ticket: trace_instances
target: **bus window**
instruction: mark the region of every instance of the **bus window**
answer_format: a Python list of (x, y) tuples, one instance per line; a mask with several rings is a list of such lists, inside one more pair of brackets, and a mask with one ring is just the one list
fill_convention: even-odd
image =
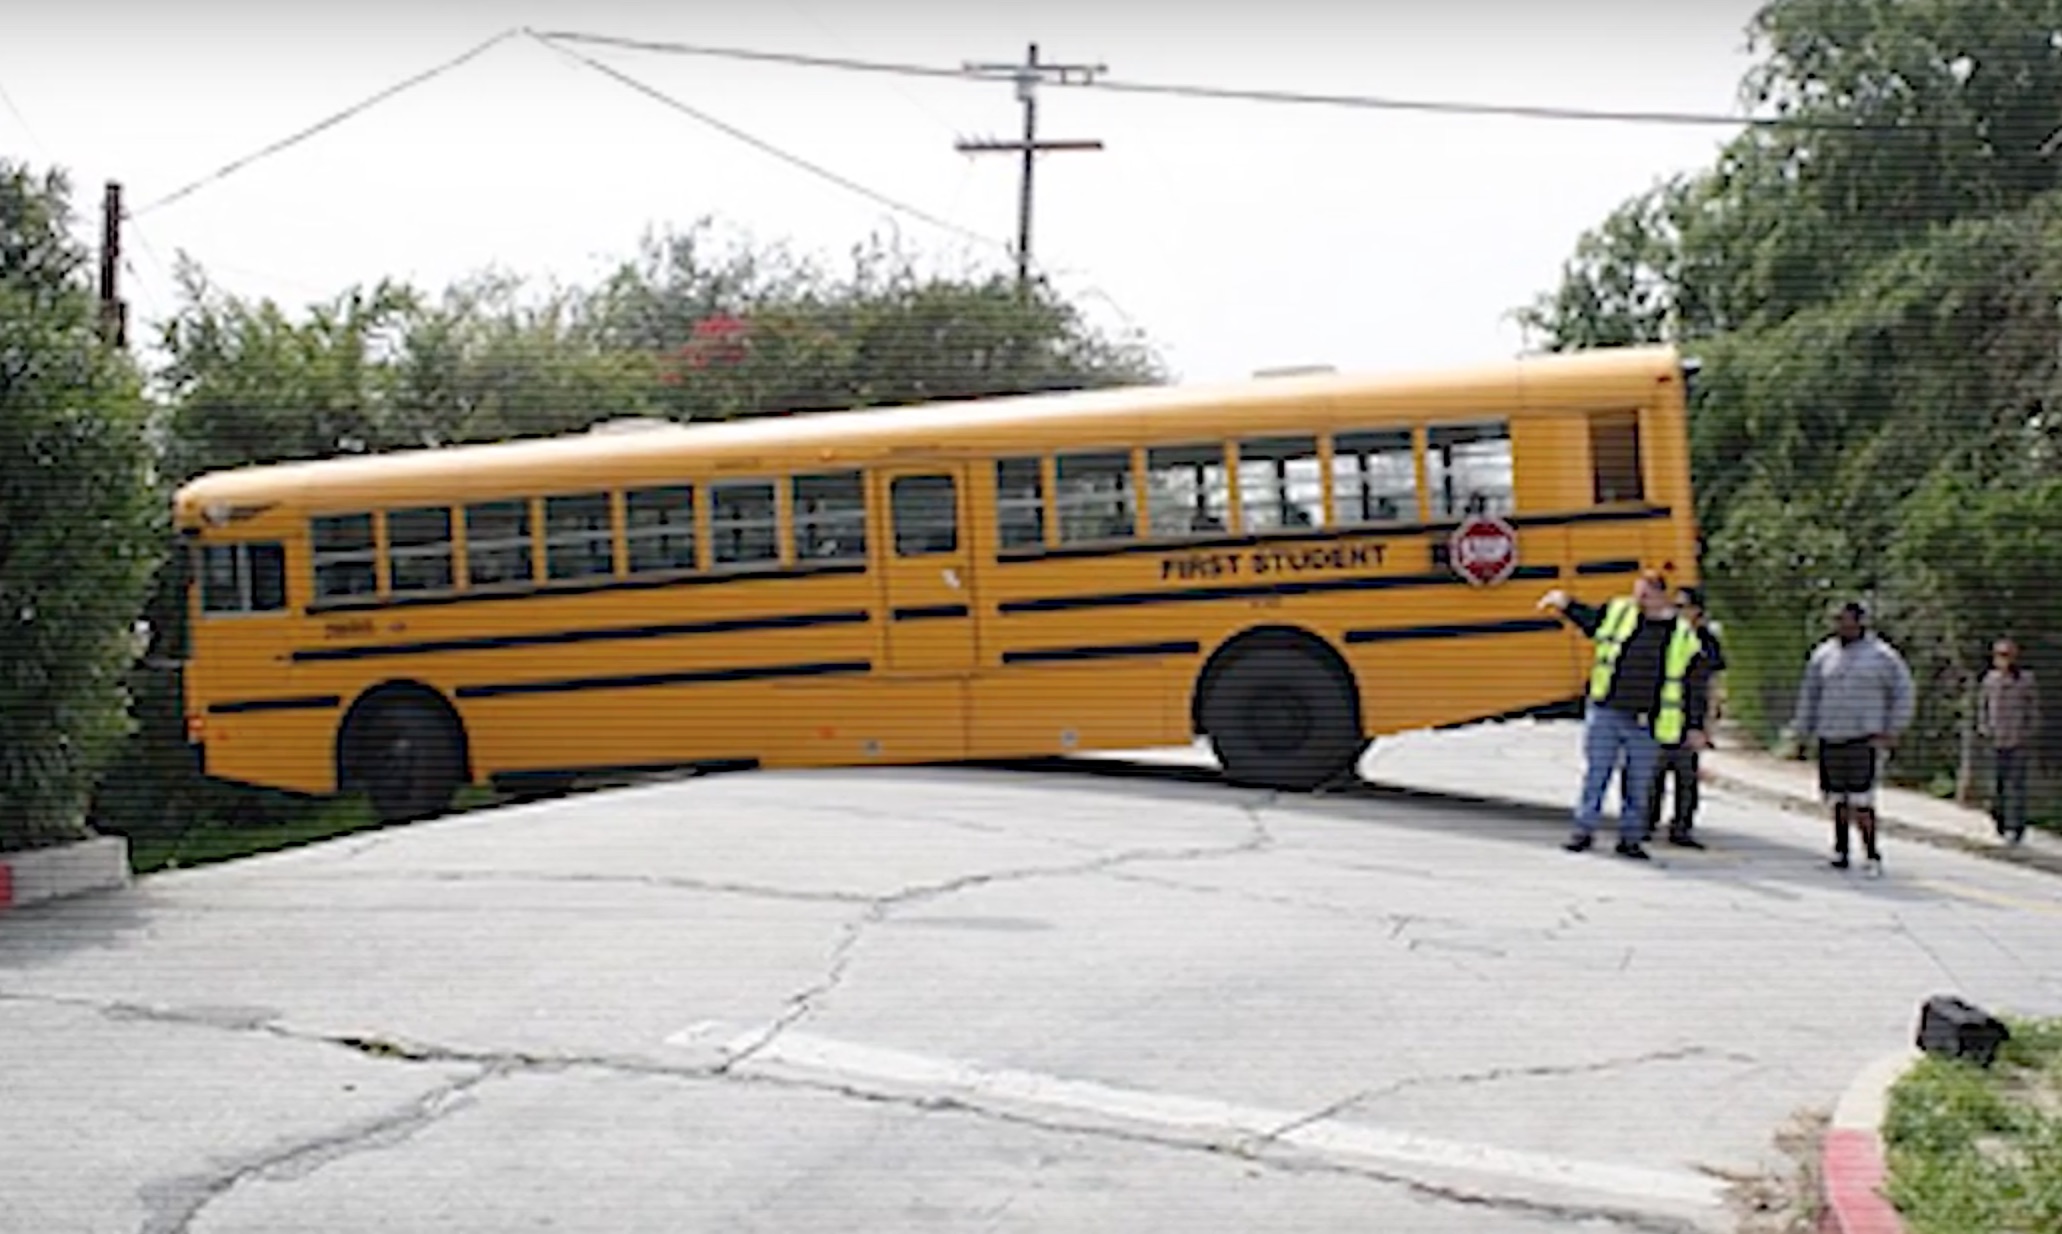
[(1315, 438), (1284, 438), (1240, 442), (1238, 449), (1241, 518), (1244, 530), (1253, 531), (1304, 528), (1323, 525), (1322, 480)]
[(997, 509), (1000, 549), (1041, 547), (1045, 541), (1044, 496), (1041, 460), (1035, 457), (998, 460), (996, 467)]
[(396, 593), (449, 590), (454, 584), (451, 510), (441, 506), (387, 511), (385, 515), (387, 525), (390, 590)]
[(1220, 535), (1228, 528), (1229, 478), (1221, 445), (1152, 448), (1147, 455), (1149, 534), (1156, 536)]
[(794, 477), (792, 483), (794, 556), (798, 562), (865, 561), (866, 551), (866, 516), (862, 473), (856, 471), (832, 474)]
[(553, 580), (585, 579), (611, 575), (614, 571), (611, 516), (609, 498), (606, 492), (548, 497), (545, 502), (546, 575)]
[(633, 574), (691, 570), (697, 567), (694, 521), (694, 490), (688, 484), (627, 492), (625, 501), (628, 571)]
[(276, 612), (286, 608), (285, 561), (283, 545), (277, 542), (255, 542), (205, 546), (200, 551), (201, 608), (205, 614)]
[(712, 484), (710, 491), (710, 517), (712, 544), (712, 564), (717, 567), (744, 568), (778, 563), (780, 556), (775, 485), (768, 480)]
[(478, 587), (533, 583), (535, 575), (529, 501), (516, 499), (470, 505), (466, 509), (466, 553), (470, 585)]
[(1640, 446), (1639, 419), (1637, 410), (1597, 414), (1590, 419), (1590, 437), (1595, 502), (1600, 505), (1622, 502), (1639, 502), (1644, 500), (1643, 472)]
[(891, 505), (897, 556), (907, 557), (956, 552), (958, 545), (955, 482), (950, 474), (896, 477), (891, 486)]
[(369, 596), (377, 592), (377, 558), (372, 514), (366, 513), (320, 517), (310, 520), (314, 582), (314, 596), (317, 601)]
[(1062, 543), (1127, 539), (1136, 533), (1136, 500), (1131, 485), (1129, 452), (1094, 454), (1062, 455), (1057, 457), (1056, 504)]
[(1405, 429), (1344, 433), (1334, 438), (1333, 451), (1335, 522), (1342, 526), (1416, 521), (1418, 514), (1417, 480), (1411, 430)]
[(1435, 519), (1452, 519), (1478, 514), (1507, 514), (1513, 509), (1513, 476), (1512, 449), (1507, 424), (1498, 422), (1435, 426), (1428, 433), (1427, 472)]

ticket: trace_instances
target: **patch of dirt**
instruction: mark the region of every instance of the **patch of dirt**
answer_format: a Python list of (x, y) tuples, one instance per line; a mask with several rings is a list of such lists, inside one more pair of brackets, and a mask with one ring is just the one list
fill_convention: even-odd
[(1781, 1162), (1757, 1174), (1728, 1174), (1727, 1203), (1738, 1219), (1737, 1234), (1815, 1234), (1821, 1214), (1820, 1163), (1824, 1135), (1831, 1119), (1824, 1111), (1802, 1110), (1793, 1114), (1772, 1137)]

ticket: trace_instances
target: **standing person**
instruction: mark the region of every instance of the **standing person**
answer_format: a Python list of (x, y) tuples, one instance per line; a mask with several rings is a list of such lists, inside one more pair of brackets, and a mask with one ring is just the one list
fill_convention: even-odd
[[(1699, 748), (1684, 741), (1661, 746), (1646, 809), (1645, 836), (1650, 840), (1660, 824), (1664, 791), (1671, 777), (1674, 782), (1674, 806), (1666, 841), (1672, 846), (1701, 850), (1706, 846), (1692, 834), (1699, 803)], [(1716, 720), (1718, 675), (1725, 667), (1722, 644), (1705, 611), (1704, 598), (1700, 588), (1684, 586), (1676, 592), (1677, 610), (1701, 638), (1702, 654), (1697, 666), (1705, 684), (1707, 726)]]
[(1998, 833), (2016, 846), (2023, 839), (2026, 824), (2028, 763), (2039, 725), (2039, 703), (2034, 675), (2019, 664), (2019, 649), (2011, 639), (2000, 639), (1993, 647), (1992, 667), (1982, 678), (1978, 722), (1979, 734), (1990, 741), (1994, 758), (1992, 814)]
[(1805, 671), (1793, 728), (1800, 737), (1817, 741), (1820, 786), (1834, 817), (1834, 869), (1846, 870), (1850, 863), (1850, 823), (1861, 831), (1869, 877), (1881, 875), (1882, 863), (1877, 840), (1876, 792), (1889, 751), (1914, 717), (1916, 702), (1912, 676), (1900, 653), (1868, 629), (1866, 608), (1850, 601), (1836, 615), (1834, 635), (1814, 650)]
[(1676, 615), (1664, 580), (1656, 573), (1641, 574), (1630, 597), (1618, 597), (1597, 608), (1571, 600), (1565, 591), (1553, 590), (1540, 601), (1594, 641), (1595, 650), (1587, 697), (1584, 733), (1585, 773), (1574, 817), (1574, 832), (1563, 847), (1574, 853), (1590, 849), (1613, 773), (1620, 775), (1621, 809), (1617, 854), (1635, 860), (1649, 860), (1641, 840), (1659, 746), (1681, 744), (1703, 749), (1707, 675), (1698, 668), (1703, 643), (1694, 628)]

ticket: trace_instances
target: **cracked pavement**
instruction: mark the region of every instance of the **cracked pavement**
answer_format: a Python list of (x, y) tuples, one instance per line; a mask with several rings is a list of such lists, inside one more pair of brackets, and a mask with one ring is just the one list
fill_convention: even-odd
[(0, 927), (0, 1231), (171, 1234), (379, 1227), (390, 1231), (1067, 1229), (1726, 1230), (1717, 1181), (1772, 1159), (1769, 1135), (1797, 1107), (1830, 1105), (1857, 1067), (1908, 1040), (1919, 1000), (1944, 989), (2025, 1013), (2062, 1011), (2062, 914), (2049, 879), (1949, 852), (1900, 850), (1881, 884), (1826, 877), (1795, 819), (1713, 793), (1704, 820), (1717, 849), (1640, 866), (1558, 852), (1559, 821), (1526, 811), (1345, 793), (1279, 798), (1168, 775), (966, 770), (726, 775), (519, 806), (141, 882), (129, 893), (13, 914)]

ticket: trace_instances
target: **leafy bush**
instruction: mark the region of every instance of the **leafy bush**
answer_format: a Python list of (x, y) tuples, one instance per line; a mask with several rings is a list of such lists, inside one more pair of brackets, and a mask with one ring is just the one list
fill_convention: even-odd
[(67, 188), (61, 176), (33, 177), (27, 169), (0, 161), (0, 850), (38, 847), (85, 836), (85, 809), (97, 775), (129, 727), (124, 675), (136, 654), (133, 627), (155, 565), (161, 526), (138, 378), (122, 356), (99, 340), (95, 302), (81, 276), (85, 258), (68, 236)]

